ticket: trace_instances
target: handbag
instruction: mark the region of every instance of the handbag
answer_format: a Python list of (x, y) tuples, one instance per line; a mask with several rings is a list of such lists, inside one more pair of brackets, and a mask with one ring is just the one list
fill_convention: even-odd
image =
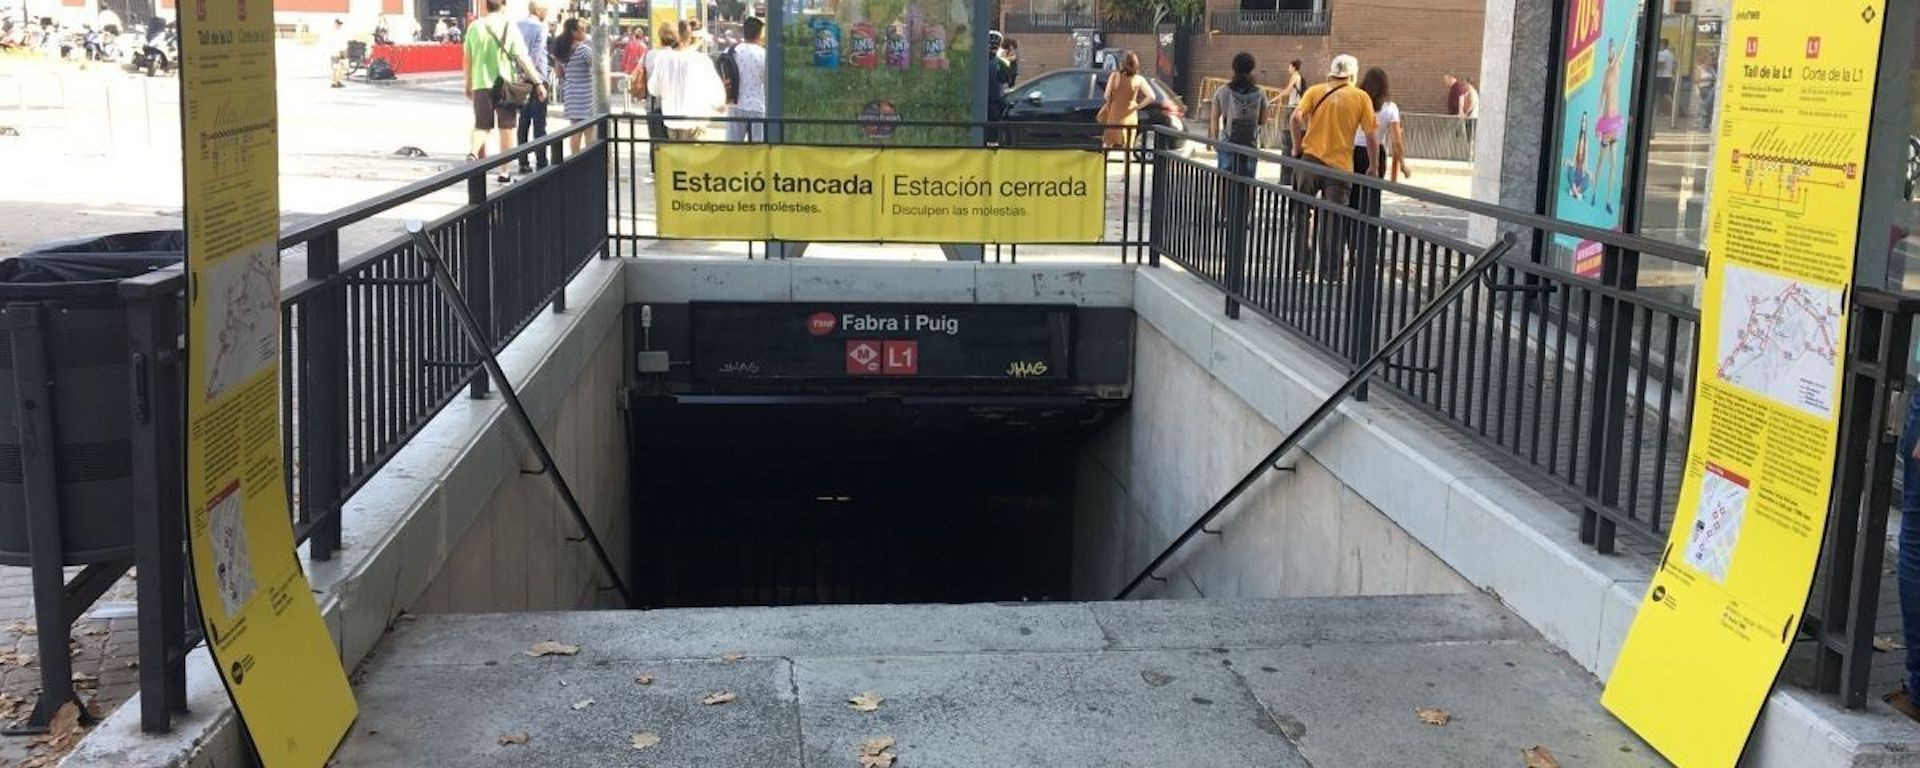
[(527, 79), (524, 73), (519, 72), (519, 62), (506, 54), (506, 45), (498, 32), (487, 25), (482, 25), (495, 40), (500, 49), (502, 56), (507, 58), (516, 72), (516, 77), (512, 80), (502, 77), (497, 77), (493, 89), (493, 98), (496, 106), (516, 109), (524, 107), (532, 97), (536, 84)]

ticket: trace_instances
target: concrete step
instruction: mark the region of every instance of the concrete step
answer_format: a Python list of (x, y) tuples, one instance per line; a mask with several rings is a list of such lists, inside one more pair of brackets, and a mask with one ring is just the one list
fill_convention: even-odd
[[(1598, 684), (1584, 671), (1483, 594), (1312, 599), (814, 607), (425, 616), (400, 623), (355, 679), (362, 712), (335, 766), (444, 765), (855, 766), (860, 743), (892, 737), (898, 766), (1265, 766), (1522, 765), (1521, 749), (1545, 745), (1567, 766), (1662, 765), (1652, 751), (1598, 707)], [(580, 645), (578, 655), (531, 658), (523, 651), (544, 640)], [(1453, 719), (1441, 727), (1418, 722), (1416, 707), (1446, 708)], [(846, 700), (867, 691), (886, 698), (876, 712), (855, 711)], [(629, 737), (643, 731), (659, 735), (659, 744), (636, 752)], [(704, 705), (701, 698), (722, 690), (736, 695), (732, 703)], [(527, 743), (502, 745), (499, 736), (522, 731)]]

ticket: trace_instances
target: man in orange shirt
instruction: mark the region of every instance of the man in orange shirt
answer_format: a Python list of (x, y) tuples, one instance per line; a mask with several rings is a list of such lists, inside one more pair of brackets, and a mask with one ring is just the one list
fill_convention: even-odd
[[(1333, 58), (1329, 79), (1308, 89), (1291, 115), (1291, 133), (1301, 160), (1352, 174), (1356, 135), (1364, 134), (1371, 167), (1379, 168), (1378, 123), (1371, 97), (1353, 84), (1359, 64), (1354, 56), (1342, 54)], [(1343, 207), (1349, 203), (1350, 181), (1303, 170), (1295, 173), (1295, 186), (1302, 194), (1319, 197)], [(1322, 226), (1313, 227), (1320, 232), (1318, 253), (1321, 279), (1334, 282), (1340, 278), (1342, 247), (1339, 237), (1342, 228), (1329, 216)], [(1296, 218), (1296, 253), (1304, 254), (1308, 229), (1304, 215)], [(1295, 269), (1303, 274), (1312, 267), (1304, 255)]]

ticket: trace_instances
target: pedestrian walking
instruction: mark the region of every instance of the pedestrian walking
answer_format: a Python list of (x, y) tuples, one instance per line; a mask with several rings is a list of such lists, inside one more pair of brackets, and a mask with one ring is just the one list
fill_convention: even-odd
[(1006, 130), (995, 124), (1005, 119), (1009, 106), (1007, 101), (1008, 79), (1008, 66), (1002, 55), (1004, 36), (999, 31), (990, 31), (988, 36), (989, 62), (986, 87), (988, 96), (988, 116), (989, 124), (987, 135), (989, 144), (1007, 144)]
[[(514, 146), (516, 126), (523, 98), (547, 98), (547, 81), (539, 76), (525, 46), (524, 38), (513, 29), (503, 12), (504, 0), (485, 0), (486, 15), (475, 21), (464, 43), (464, 73), (474, 118), (470, 139), (469, 160), (486, 157), (488, 133), (498, 128), (500, 153), (507, 153)], [(503, 169), (497, 180), (511, 181)], [(531, 89), (521, 87), (522, 83), (531, 83)]]
[(691, 47), (687, 39), (681, 38), (674, 49), (655, 54), (657, 58), (648, 67), (648, 89), (659, 101), (669, 139), (679, 141), (698, 140), (709, 119), (724, 113), (726, 91), (710, 58)]
[(757, 142), (764, 141), (765, 124), (757, 121), (766, 118), (767, 52), (761, 42), (765, 23), (757, 17), (748, 17), (742, 25), (743, 41), (735, 46), (732, 51), (738, 74), (737, 99), (730, 113), (735, 121), (728, 123), (727, 136), (729, 141), (741, 142), (748, 141)]
[(1217, 166), (1221, 171), (1251, 178), (1256, 175), (1257, 158), (1250, 152), (1235, 152), (1228, 145), (1257, 148), (1259, 132), (1271, 104), (1251, 76), (1257, 63), (1251, 53), (1239, 52), (1232, 58), (1230, 66), (1233, 75), (1230, 81), (1216, 90), (1211, 99), (1212, 103), (1209, 137), (1223, 142), (1216, 147), (1218, 153)]
[(1693, 83), (1696, 93), (1697, 116), (1700, 130), (1711, 130), (1714, 117), (1715, 89), (1717, 77), (1713, 62), (1707, 57), (1701, 57), (1693, 73)]
[[(1352, 87), (1359, 66), (1356, 57), (1345, 54), (1334, 57), (1327, 80), (1308, 89), (1290, 119), (1299, 158), (1309, 165), (1350, 173), (1354, 171), (1356, 137), (1364, 138), (1369, 168), (1379, 163), (1377, 136), (1379, 128), (1372, 99), (1362, 90)], [(1318, 264), (1320, 278), (1330, 282), (1339, 280), (1342, 264), (1341, 226), (1325, 215), (1326, 208), (1312, 214), (1317, 245), (1312, 251)], [(1295, 175), (1295, 188), (1309, 197), (1319, 197), (1341, 206), (1349, 205), (1351, 194), (1349, 181), (1302, 167)], [(1308, 226), (1296, 227), (1297, 253), (1308, 254)], [(1313, 267), (1304, 257), (1295, 267), (1302, 274)], [(1306, 222), (1306, 210), (1294, 220)]]
[(1302, 68), (1302, 62), (1298, 59), (1289, 61), (1289, 78), (1285, 88), (1285, 105), (1290, 109), (1298, 104), (1304, 94), (1306, 86)]
[(1461, 123), (1466, 144), (1467, 156), (1473, 158), (1477, 131), (1477, 122), (1480, 117), (1482, 104), (1481, 94), (1476, 85), (1469, 77), (1461, 80), (1465, 87), (1461, 103)]
[(1128, 148), (1134, 146), (1135, 127), (1138, 123), (1138, 110), (1155, 101), (1155, 96), (1145, 77), (1139, 74), (1140, 61), (1136, 53), (1128, 51), (1121, 57), (1118, 69), (1108, 75), (1104, 96), (1104, 102), (1095, 119), (1103, 126), (1103, 145), (1108, 148)]
[[(581, 18), (566, 19), (561, 35), (554, 40), (553, 55), (560, 72), (560, 92), (565, 117), (572, 123), (587, 122), (598, 116), (594, 99), (594, 52), (592, 46), (586, 44), (588, 34), (586, 24)], [(579, 153), (585, 142), (593, 140), (595, 128), (589, 127), (570, 136), (571, 152)]]
[(1902, 685), (1882, 697), (1891, 707), (1912, 719), (1920, 722), (1920, 703), (1916, 703), (1915, 696), (1920, 694), (1920, 392), (1910, 396), (1908, 410), (1898, 444), (1898, 453), (1902, 475), (1900, 509), (1901, 513), (1895, 569), (1904, 648)]
[(330, 88), (342, 88), (350, 69), (348, 46), (351, 41), (345, 29), (344, 21), (337, 18), (333, 21), (324, 43), (330, 55), (331, 75)]
[(1378, 131), (1374, 138), (1377, 145), (1381, 163), (1374, 163), (1364, 146), (1367, 137), (1363, 134), (1356, 134), (1354, 156), (1356, 172), (1397, 182), (1403, 177), (1412, 176), (1405, 164), (1405, 146), (1402, 113), (1390, 94), (1390, 82), (1386, 71), (1379, 67), (1371, 67), (1362, 78), (1360, 89), (1368, 94), (1374, 105)]
[[(528, 5), (528, 15), (517, 23), (517, 28), (524, 41), (539, 77), (543, 80), (552, 81), (553, 77), (551, 48), (554, 41), (550, 37), (547, 21), (548, 7), (540, 0), (535, 0)], [(517, 141), (522, 145), (547, 135), (548, 98), (535, 97), (529, 99), (521, 111), (516, 134)], [(518, 169), (523, 175), (548, 166), (548, 152), (535, 152), (535, 161), (531, 164), (525, 155), (518, 160)]]
[[(1359, 89), (1368, 95), (1374, 106), (1377, 130), (1372, 136), (1357, 130), (1352, 155), (1355, 172), (1361, 175), (1397, 181), (1407, 173), (1404, 161), (1404, 139), (1399, 108), (1391, 99), (1388, 75), (1382, 67), (1372, 67), (1362, 76)], [(1365, 215), (1378, 217), (1381, 213), (1382, 189), (1373, 186), (1355, 185), (1350, 193), (1349, 204)], [(1373, 228), (1362, 226), (1359, 230), (1358, 252), (1369, 253), (1378, 242), (1377, 232)]]
[(1677, 67), (1677, 57), (1671, 49), (1670, 42), (1663, 37), (1659, 43), (1659, 49), (1656, 55), (1654, 86), (1654, 104), (1655, 114), (1663, 106), (1669, 110), (1669, 127), (1675, 127), (1677, 123), (1676, 95), (1674, 84)]

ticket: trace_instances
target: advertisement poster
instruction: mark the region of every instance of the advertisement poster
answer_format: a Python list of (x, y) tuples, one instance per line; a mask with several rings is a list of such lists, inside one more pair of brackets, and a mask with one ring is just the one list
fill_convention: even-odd
[(275, 30), (270, 5), (239, 0), (206, 0), (182, 7), (182, 146), (189, 287), (186, 480), (189, 551), (195, 591), (211, 654), (265, 767), (324, 766), (357, 713), (342, 666), (295, 553), (279, 427), (279, 228)]
[(1073, 243), (1098, 241), (1104, 230), (1104, 157), (1098, 152), (1068, 149), (898, 148), (714, 144), (667, 144), (659, 147), (655, 158), (659, 236), (674, 238), (769, 240), (805, 242), (1024, 243)]
[(1716, 149), (1694, 412), (1686, 469), (1667, 547), (1605, 689), (1603, 704), (1675, 764), (1686, 766), (1735, 766), (1798, 628), (1817, 562), (1834, 480), (1848, 311), (1862, 201), (1862, 181), (1882, 31), (1884, 0), (1851, 0), (1844, 12), (1802, 0), (1735, 0), (1729, 26), (1720, 140)]
[[(1557, 184), (1553, 197), (1556, 218), (1602, 229), (1618, 229), (1622, 221), (1626, 170), (1632, 138), (1634, 88), (1640, 44), (1641, 3), (1636, 0), (1568, 0), (1564, 61)], [(1602, 260), (1600, 244), (1563, 236), (1555, 239), (1555, 249), (1577, 275), (1600, 277)]]
[(973, 110), (974, 38), (985, 36), (974, 28), (973, 4), (964, 0), (786, 0), (782, 46), (783, 109), (785, 118), (862, 121), (851, 125), (788, 125), (784, 139), (792, 143), (954, 145), (974, 143), (968, 127), (901, 129), (894, 124), (905, 121), (966, 123), (976, 119)]

